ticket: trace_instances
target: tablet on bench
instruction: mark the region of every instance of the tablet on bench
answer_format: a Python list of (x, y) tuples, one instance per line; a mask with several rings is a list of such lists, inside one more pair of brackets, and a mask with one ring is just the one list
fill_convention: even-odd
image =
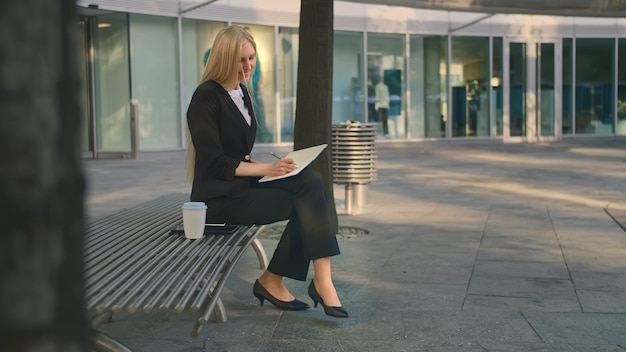
[[(237, 231), (239, 227), (238, 225), (218, 224), (205, 224), (204, 235), (213, 234), (221, 234), (228, 235), (233, 233)], [(183, 224), (180, 224), (170, 230), (170, 234), (175, 235), (184, 235), (184, 229)]]

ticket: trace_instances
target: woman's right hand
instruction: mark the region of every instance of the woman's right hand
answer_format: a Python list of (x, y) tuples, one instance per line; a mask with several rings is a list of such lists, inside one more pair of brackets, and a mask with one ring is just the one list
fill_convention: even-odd
[(286, 174), (292, 171), (297, 167), (292, 158), (282, 158), (269, 165), (268, 173), (267, 176), (281, 176)]

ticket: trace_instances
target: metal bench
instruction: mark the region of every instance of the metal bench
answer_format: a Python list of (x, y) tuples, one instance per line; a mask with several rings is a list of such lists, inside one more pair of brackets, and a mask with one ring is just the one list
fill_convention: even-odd
[[(151, 201), (92, 222), (87, 225), (84, 252), (85, 294), (86, 307), (91, 314), (93, 328), (97, 329), (105, 322), (110, 320), (113, 314), (124, 310), (133, 313), (141, 310), (148, 313), (153, 311), (198, 312), (198, 317), (191, 332), (192, 337), (197, 337), (202, 327), (207, 324), (213, 312), (216, 322), (227, 322), (226, 310), (220, 299), (220, 293), (238, 261), (249, 246), (254, 248), (262, 270), (267, 267), (267, 259), (264, 249), (256, 237), (264, 226), (241, 225), (231, 234), (209, 234), (198, 240), (190, 240), (180, 235), (171, 235), (170, 230), (182, 222), (181, 204), (190, 199), (188, 195), (174, 194)], [(99, 351), (131, 351), (126, 347), (111, 337), (96, 331), (94, 339), (95, 348)]]

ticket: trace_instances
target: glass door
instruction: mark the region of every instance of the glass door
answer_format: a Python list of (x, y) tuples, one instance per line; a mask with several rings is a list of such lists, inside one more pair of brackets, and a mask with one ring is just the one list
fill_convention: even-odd
[(503, 105), (504, 114), (503, 119), (503, 135), (505, 139), (512, 139), (521, 140), (526, 134), (528, 98), (528, 63), (527, 46), (526, 42), (516, 41), (508, 41), (505, 46), (505, 57), (503, 61), (504, 71), (504, 95), (505, 97)]
[(503, 106), (504, 114), (504, 125), (503, 134), (506, 141), (525, 141), (554, 140), (560, 138), (561, 128), (561, 88), (560, 41), (554, 40), (529, 41), (509, 39), (505, 46), (504, 71), (504, 93), (505, 97)]
[(535, 89), (537, 98), (536, 124), (534, 137), (539, 140), (545, 140), (556, 139), (560, 137), (562, 120), (561, 107), (561, 92), (562, 66), (560, 61), (561, 53), (560, 43), (555, 40), (549, 41), (543, 40), (539, 43), (535, 43), (536, 57), (536, 85)]
[(94, 132), (96, 158), (122, 158), (127, 157), (132, 153), (131, 128), (130, 59), (128, 14), (110, 14), (91, 17), (93, 33), (93, 53), (94, 107), (95, 122)]
[(81, 98), (82, 102), (81, 121), (81, 150), (83, 158), (95, 158), (95, 148), (93, 144), (93, 115), (91, 111), (92, 106), (92, 101), (91, 94), (93, 81), (91, 75), (92, 71), (91, 58), (91, 37), (90, 18), (86, 16), (81, 16), (78, 21), (77, 42), (77, 46), (78, 62), (80, 66), (80, 76), (82, 84)]

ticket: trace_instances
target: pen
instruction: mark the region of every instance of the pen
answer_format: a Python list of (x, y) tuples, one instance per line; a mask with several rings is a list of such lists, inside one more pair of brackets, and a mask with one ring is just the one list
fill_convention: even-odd
[[(272, 152), (269, 154), (275, 157), (275, 158), (281, 160), (279, 159), (283, 159), (284, 158)], [(294, 168), (297, 168), (297, 166), (298, 165), (294, 164)]]

